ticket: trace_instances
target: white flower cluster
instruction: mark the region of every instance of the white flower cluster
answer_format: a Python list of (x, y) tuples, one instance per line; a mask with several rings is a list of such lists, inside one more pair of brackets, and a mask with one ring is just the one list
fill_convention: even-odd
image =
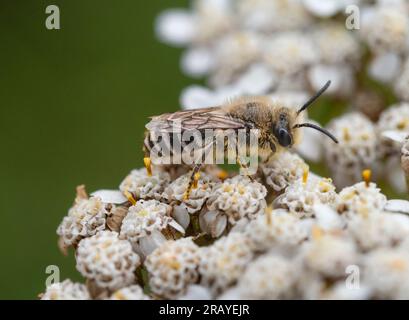
[(216, 185), (213, 192), (209, 198), (206, 205), (209, 211), (217, 211), (227, 216), (229, 223), (234, 224), (243, 218), (254, 219), (258, 214), (263, 214), (266, 207), (266, 203), (265, 198), (267, 194), (266, 188), (260, 183), (251, 181), (248, 177), (239, 175), (233, 178), (228, 179)]
[(199, 277), (198, 268), (199, 268), (201, 256), (199, 252), (199, 247), (193, 242), (191, 238), (186, 238), (176, 241), (169, 241), (165, 243), (148, 256), (145, 263), (146, 268), (149, 274), (149, 282), (152, 292), (156, 295), (163, 298), (172, 299), (176, 298), (185, 293), (188, 286), (197, 282)]
[(148, 175), (145, 169), (141, 169), (137, 170), (133, 170), (124, 180), (121, 184), (119, 188), (123, 193), (127, 192), (131, 193), (137, 199), (143, 199), (147, 200), (154, 199), (160, 199), (165, 188), (169, 184), (170, 180), (170, 175), (166, 172), (160, 171), (156, 172), (156, 170), (152, 176)]
[(47, 287), (45, 294), (41, 294), (41, 300), (87, 300), (91, 299), (91, 298), (85, 285), (77, 283), (73, 283), (71, 280), (67, 279), (60, 283), (55, 283)]
[[(322, 3), (318, 1), (244, 0), (233, 1), (229, 0), (193, 0), (191, 10), (171, 9), (162, 13), (156, 22), (157, 34), (161, 40), (170, 44), (188, 47), (182, 58), (181, 66), (185, 73), (195, 77), (208, 76), (211, 90), (194, 86), (189, 88), (182, 96), (182, 102), (187, 102), (186, 107), (200, 107), (205, 103), (209, 104), (209, 98), (216, 102), (232, 94), (238, 95), (249, 94), (268, 94), (274, 90), (305, 89), (310, 85), (314, 88), (322, 86), (323, 79), (330, 77), (333, 82), (332, 93), (344, 96), (350, 94), (349, 90), (354, 82), (355, 68), (360, 62), (362, 50), (359, 38), (368, 39), (367, 33), (363, 36), (357, 36), (346, 30), (344, 24), (330, 18), (338, 12), (345, 10), (346, 5), (360, 3), (358, 0), (347, 1), (343, 0), (329, 1)], [(321, 24), (322, 17), (329, 19)], [(391, 42), (399, 42), (396, 36)]]
[(307, 230), (302, 221), (293, 215), (289, 214), (286, 210), (279, 210), (281, 209), (270, 212), (266, 212), (266, 214), (258, 217), (246, 225), (243, 229), (237, 231), (244, 233), (250, 240), (252, 248), (255, 252), (263, 252), (267, 251), (276, 245), (295, 246), (300, 244), (308, 238)]
[(260, 164), (260, 166), (266, 185), (274, 190), (274, 191), (279, 192), (283, 191), (287, 186), (291, 184), (296, 180), (302, 177), (304, 171), (307, 165), (301, 157), (294, 153), (286, 152), (281, 152), (272, 158), (268, 163), (264, 163)]
[(300, 178), (286, 188), (285, 192), (274, 200), (274, 205), (277, 207), (282, 207), (289, 210), (292, 213), (301, 216), (312, 216), (314, 206), (320, 204), (329, 204), (334, 202), (337, 198), (337, 194), (335, 191), (335, 187), (332, 183), (331, 179), (312, 176), (313, 177), (304, 177)]
[[(288, 181), (283, 193), (267, 200), (265, 186), (239, 174), (222, 182), (215, 182), (204, 174), (204, 181), (197, 184), (205, 189), (196, 192), (195, 201), (199, 201), (198, 193), (205, 198), (198, 211), (190, 213), (193, 225), (185, 229), (172, 218), (181, 204), (166, 203), (173, 194), (167, 193), (158, 200), (140, 200), (130, 206), (121, 222), (120, 233), (102, 230), (81, 239), (76, 247), (77, 268), (87, 280), (86, 285), (74, 284), (68, 280), (59, 285), (51, 285), (41, 299), (103, 299), (126, 300), (165, 299), (356, 299), (383, 298), (409, 298), (407, 256), (406, 251), (409, 246), (409, 202), (402, 200), (387, 200), (375, 183), (366, 181), (344, 188), (338, 194), (330, 180), (309, 173), (303, 161), (297, 161), (292, 165), (300, 177)], [(351, 290), (345, 285), (349, 268), (358, 268), (362, 274), (359, 290)], [(281, 177), (289, 173), (284, 165), (281, 172), (276, 166), (274, 174)], [(381, 271), (386, 274), (382, 281), (376, 274)], [(273, 205), (282, 207), (274, 210)], [(141, 288), (146, 287), (147, 295)]]
[(131, 285), (131, 286), (120, 289), (113, 293), (111, 297), (108, 299), (113, 300), (151, 300), (148, 296), (144, 294), (143, 289), (138, 285)]
[(377, 211), (383, 210), (387, 202), (386, 196), (380, 192), (380, 190), (375, 183), (374, 183), (361, 182), (349, 187), (346, 187), (340, 191), (339, 196), (336, 203), (337, 211), (341, 214), (345, 215), (349, 217), (357, 215), (366, 215), (372, 212)]
[(134, 283), (134, 273), (140, 262), (139, 256), (133, 252), (131, 244), (127, 241), (119, 239), (117, 232), (107, 231), (101, 231), (94, 236), (83, 240), (79, 244), (76, 253), (77, 269), (84, 277), (94, 282), (97, 287), (112, 290), (116, 290)]
[(171, 238), (175, 237), (177, 232), (184, 234), (185, 231), (170, 215), (172, 207), (156, 200), (150, 200), (146, 201), (142, 200), (130, 207), (128, 213), (122, 222), (120, 234), (120, 238), (128, 240), (133, 246), (134, 250), (145, 256), (152, 252), (156, 247), (167, 240), (167, 238)]
[(200, 253), (201, 259), (199, 269), (201, 277), (201, 283), (205, 286), (210, 288), (214, 295), (220, 294), (228, 288), (236, 283), (241, 276), (246, 267), (253, 257), (253, 253), (251, 249), (251, 244), (248, 238), (239, 233), (230, 233), (229, 235), (221, 238), (212, 245), (208, 247), (203, 248)]
[(57, 230), (57, 234), (62, 237), (63, 241), (66, 246), (77, 245), (82, 238), (88, 237), (94, 235), (99, 231), (105, 229), (106, 218), (109, 213), (109, 206), (103, 203), (100, 198), (94, 197), (87, 199), (76, 199), (76, 203), (69, 211), (67, 216), (63, 220)]
[(325, 140), (326, 157), (326, 161), (332, 172), (334, 179), (339, 187), (344, 187), (355, 181), (359, 181), (362, 170), (369, 168), (376, 169), (377, 154), (376, 151), (377, 143), (375, 127), (369, 119), (360, 113), (349, 113), (333, 120), (327, 127), (335, 136), (338, 139), (339, 143), (335, 145), (332, 143), (330, 144)]

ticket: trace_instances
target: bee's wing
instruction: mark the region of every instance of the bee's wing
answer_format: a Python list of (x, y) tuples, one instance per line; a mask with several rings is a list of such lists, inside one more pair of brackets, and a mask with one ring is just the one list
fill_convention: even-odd
[(238, 129), (245, 128), (245, 122), (230, 116), (219, 107), (208, 108), (181, 111), (173, 113), (165, 114), (159, 116), (153, 117), (151, 121), (146, 125), (146, 129), (152, 132), (170, 132), (177, 130), (183, 131), (188, 130), (220, 129), (224, 130), (231, 129)]

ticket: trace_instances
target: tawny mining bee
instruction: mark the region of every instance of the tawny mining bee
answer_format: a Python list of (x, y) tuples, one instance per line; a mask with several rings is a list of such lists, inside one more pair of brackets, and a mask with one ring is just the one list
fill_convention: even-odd
[[(266, 161), (274, 154), (286, 148), (291, 148), (298, 139), (298, 129), (302, 127), (308, 127), (319, 131), (338, 143), (337, 139), (325, 129), (310, 123), (300, 123), (300, 114), (312, 104), (329, 86), (331, 82), (329, 81), (297, 111), (279, 104), (274, 104), (266, 97), (243, 98), (231, 101), (223, 105), (214, 107), (182, 111), (155, 116), (146, 126), (146, 134), (144, 144), (145, 157), (144, 162), (149, 174), (151, 174), (151, 160), (154, 153), (156, 160), (161, 159), (161, 164), (184, 164), (191, 165), (193, 170), (189, 184), (187, 188), (186, 197), (199, 178), (199, 172), (202, 164), (221, 163), (214, 159), (221, 155), (216, 146), (220, 146), (223, 160), (228, 152), (235, 151), (235, 161), (243, 168), (247, 167), (240, 156), (238, 149), (243, 148), (245, 157), (249, 155), (250, 150), (257, 149), (257, 155)], [(228, 132), (236, 137), (235, 142), (226, 138)], [(257, 140), (252, 140), (252, 136), (256, 136)], [(244, 138), (240, 139), (240, 133)], [(216, 147), (216, 152), (212, 152)]]

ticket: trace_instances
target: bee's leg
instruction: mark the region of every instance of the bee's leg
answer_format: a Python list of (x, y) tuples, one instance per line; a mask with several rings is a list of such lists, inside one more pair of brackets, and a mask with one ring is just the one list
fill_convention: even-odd
[(149, 133), (147, 132), (146, 131), (145, 136), (143, 149), (144, 155), (144, 160), (143, 158), (145, 168), (146, 168), (148, 176), (152, 176), (152, 169), (151, 160), (149, 152)]
[(241, 161), (239, 156), (238, 155), (236, 160), (238, 165), (245, 170), (246, 170), (246, 176), (250, 178), (249, 179), (253, 182), (255, 182), (254, 178), (249, 174), (249, 169), (246, 163), (244, 163)]
[(196, 164), (193, 169), (189, 182), (188, 186), (184, 195), (184, 200), (188, 200), (192, 189), (193, 189), (197, 188), (198, 182), (200, 178), (200, 171), (202, 164)]

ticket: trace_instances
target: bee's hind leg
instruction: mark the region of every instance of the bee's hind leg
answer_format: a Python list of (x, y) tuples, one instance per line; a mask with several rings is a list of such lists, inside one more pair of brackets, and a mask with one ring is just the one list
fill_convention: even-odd
[(191, 174), (188, 186), (184, 195), (184, 200), (188, 200), (192, 189), (193, 189), (197, 188), (198, 182), (200, 178), (200, 170), (202, 166), (201, 164), (196, 164), (193, 169), (192, 174)]

